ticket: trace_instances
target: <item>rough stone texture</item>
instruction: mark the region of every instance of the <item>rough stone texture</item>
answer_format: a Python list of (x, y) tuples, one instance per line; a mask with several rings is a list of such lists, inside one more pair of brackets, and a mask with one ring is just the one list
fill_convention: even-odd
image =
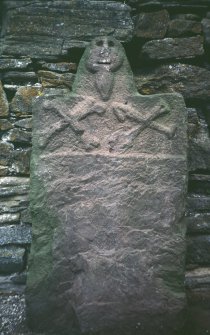
[(110, 334), (172, 334), (182, 326), (185, 305), (184, 280), (184, 242), (185, 226), (181, 219), (184, 212), (184, 201), (186, 189), (186, 115), (182, 97), (174, 94), (145, 97), (138, 94), (133, 82), (133, 77), (122, 47), (115, 39), (109, 37), (95, 39), (87, 49), (80, 63), (72, 94), (67, 94), (60, 97), (49, 95), (38, 98), (33, 111), (33, 138), (31, 204), (33, 229), (33, 239), (27, 284), (27, 314), (30, 325), (35, 331), (47, 330), (59, 335), (73, 333)]
[(66, 72), (75, 72), (77, 68), (77, 67), (76, 63), (61, 62), (57, 63), (48, 63), (43, 61), (41, 62), (40, 60), (39, 64), (41, 64), (42, 68), (45, 69), (52, 71), (65, 73)]
[(84, 0), (78, 1), (48, 1), (48, 6), (42, 1), (40, 0), (21, 5), (18, 0), (18, 5), (12, 7), (8, 1), (4, 2), (7, 7), (6, 22), (3, 22), (2, 41), (1, 53), (5, 55), (27, 55), (34, 58), (45, 59), (49, 56), (53, 58), (60, 55), (66, 54), (69, 49), (76, 47), (85, 47), (88, 41), (90, 41), (93, 37), (107, 34), (111, 34), (115, 37), (122, 41), (127, 41), (132, 37), (133, 29), (133, 24), (130, 15), (130, 9), (127, 5), (111, 1), (88, 1)]
[(209, 234), (210, 236), (210, 213), (197, 213), (188, 217), (187, 218), (188, 233), (191, 234)]
[(32, 128), (32, 118), (29, 117), (29, 118), (22, 119), (15, 122), (14, 125), (15, 126), (19, 128), (23, 128), (29, 130), (33, 129)]
[(23, 87), (25, 86), (18, 88), (17, 92), (10, 105), (11, 111), (17, 115), (19, 117), (25, 117), (31, 115), (32, 111), (31, 112), (32, 106), (32, 101), (37, 95), (41, 94), (40, 88), (38, 87)]
[(210, 265), (210, 235), (199, 235), (195, 237), (188, 238), (187, 243), (188, 245), (187, 250), (186, 261), (188, 265), (199, 265), (206, 266)]
[(135, 35), (142, 38), (153, 39), (164, 38), (165, 35), (168, 27), (169, 21), (169, 15), (167, 11), (165, 10), (161, 10), (163, 11), (159, 11), (150, 13), (141, 13), (136, 17), (135, 22)]
[(206, 69), (200, 67), (187, 64), (175, 63), (173, 64), (160, 66), (153, 69), (147, 69), (149, 70), (142, 69), (139, 74), (135, 76), (136, 84), (140, 93), (143, 94), (166, 93), (177, 92), (181, 93), (186, 99), (203, 99), (201, 100), (209, 99), (210, 93), (210, 71)]
[(25, 253), (25, 249), (24, 248), (16, 247), (2, 247), (4, 248), (0, 248), (0, 273), (3, 274), (10, 274), (16, 272), (22, 271), (24, 267), (24, 262), (23, 257)]
[(209, 170), (210, 168), (210, 140), (209, 135), (208, 126), (205, 120), (198, 117), (196, 111), (192, 109), (188, 110), (190, 111), (188, 115), (189, 127), (188, 126), (189, 134), (189, 170), (191, 171), (195, 171), (200, 169), (205, 170)]
[(201, 195), (197, 194), (192, 194), (187, 197), (187, 209), (189, 213), (204, 212), (208, 212), (210, 207), (210, 196)]
[(5, 84), (9, 84), (14, 82), (18, 83), (22, 83), (28, 84), (35, 83), (37, 80), (37, 76), (35, 72), (21, 72), (9, 71), (11, 72), (6, 72), (3, 76), (2, 80), (3, 80)]
[(6, 141), (14, 143), (24, 143), (31, 144), (31, 132), (30, 132), (16, 128), (13, 128), (6, 134), (2, 136), (3, 141), (7, 142)]
[(142, 48), (142, 54), (152, 60), (173, 59), (180, 59), (187, 58), (185, 59), (193, 58), (197, 56), (201, 56), (204, 54), (203, 43), (203, 38), (200, 36), (194, 36), (196, 37), (182, 38), (168, 38), (146, 42)]
[(202, 30), (202, 27), (200, 22), (197, 22), (192, 20), (176, 19), (175, 19), (170, 21), (167, 34), (170, 37), (179, 37), (189, 35), (193, 36), (191, 35), (201, 34)]
[(4, 226), (0, 227), (0, 246), (4, 246), (12, 244), (22, 245), (23, 244), (27, 244), (31, 243), (31, 227), (27, 225), (7, 225), (9, 226)]
[(0, 131), (3, 131), (8, 130), (12, 128), (13, 128), (13, 126), (10, 121), (9, 121), (6, 119), (0, 119)]
[(24, 175), (29, 175), (30, 171), (30, 160), (31, 150), (30, 148), (28, 149), (22, 149), (14, 150), (11, 156), (11, 162), (10, 171), (17, 174)]
[(4, 117), (8, 116), (9, 112), (9, 107), (5, 92), (4, 93), (3, 87), (1, 81), (0, 82), (0, 117)]
[(71, 88), (75, 77), (75, 75), (71, 73), (68, 73), (60, 74), (49, 71), (45, 71), (41, 70), (38, 72), (39, 79), (42, 84), (43, 87), (57, 87), (64, 88), (66, 87)]
[(30, 58), (22, 58), (18, 59), (10, 58), (1, 58), (0, 61), (0, 70), (15, 70), (20, 69), (22, 70), (27, 68), (29, 64), (33, 63), (32, 62)]
[(8, 213), (4, 214), (1, 214), (0, 217), (0, 225), (5, 224), (12, 223), (16, 223), (18, 222), (20, 218), (20, 214), (19, 213), (15, 213), (11, 214), (12, 213)]
[(205, 42), (209, 47), (210, 43), (210, 19), (208, 18), (206, 18), (202, 20), (202, 24), (204, 35), (204, 40)]
[(0, 160), (0, 165), (5, 166), (9, 165), (10, 158), (12, 153), (14, 149), (14, 148), (13, 144), (4, 142), (2, 141), (0, 141), (0, 153), (1, 151)]

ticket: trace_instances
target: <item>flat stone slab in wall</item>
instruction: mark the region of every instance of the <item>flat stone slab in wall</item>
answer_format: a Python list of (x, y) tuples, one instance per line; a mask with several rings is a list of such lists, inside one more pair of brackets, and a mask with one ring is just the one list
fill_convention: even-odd
[(45, 1), (6, 1), (4, 3), (7, 11), (6, 20), (3, 24), (2, 39), (1, 44), (0, 53), (6, 55), (30, 56), (34, 58), (45, 59), (49, 57), (55, 58), (57, 56), (65, 55), (69, 49), (77, 47), (84, 48), (90, 40), (96, 36), (109, 34), (115, 37), (121, 41), (127, 41), (131, 39), (133, 32), (133, 24), (130, 15), (130, 7), (124, 4), (113, 1), (89, 1), (85, 0), (77, 1), (67, 1), (63, 0), (55, 1), (48, 1), (46, 6)]
[(85, 52), (78, 69), (78, 73), (73, 86), (73, 92), (62, 96), (47, 95), (37, 98), (34, 108), (33, 131), (33, 151), (31, 165), (32, 176), (31, 183), (31, 208), (33, 228), (33, 238), (27, 285), (27, 317), (31, 328), (36, 331), (50, 331), (55, 334), (121, 334), (172, 334), (183, 325), (185, 302), (184, 279), (185, 225), (182, 221), (186, 188), (186, 113), (182, 97), (177, 94), (152, 95), (148, 97), (139, 95), (133, 81), (133, 77), (123, 49), (118, 41), (110, 37), (99, 37), (92, 42)]

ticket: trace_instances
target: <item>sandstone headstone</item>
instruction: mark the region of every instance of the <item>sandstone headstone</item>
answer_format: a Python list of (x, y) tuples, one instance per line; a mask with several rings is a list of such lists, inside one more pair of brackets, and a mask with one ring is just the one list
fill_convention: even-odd
[(96, 38), (86, 50), (78, 68), (78, 73), (73, 86), (73, 92), (62, 96), (44, 95), (36, 99), (33, 122), (33, 150), (31, 164), (31, 208), (33, 228), (33, 238), (27, 285), (27, 316), (30, 327), (36, 331), (45, 331), (57, 334), (110, 334), (171, 334), (182, 326), (183, 311), (185, 307), (184, 278), (183, 270), (185, 249), (184, 244), (185, 226), (182, 220), (186, 187), (186, 115), (182, 97), (177, 94), (166, 94), (150, 96), (139, 95), (133, 81), (133, 77), (123, 49), (119, 42), (110, 37)]

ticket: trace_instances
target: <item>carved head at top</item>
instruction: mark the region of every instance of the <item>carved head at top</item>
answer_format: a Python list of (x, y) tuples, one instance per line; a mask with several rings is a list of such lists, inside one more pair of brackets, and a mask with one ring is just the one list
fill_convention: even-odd
[(89, 57), (88, 57), (86, 65), (88, 70), (93, 73), (100, 72), (108, 71), (109, 72), (114, 72), (118, 70), (122, 65), (124, 60), (123, 53), (118, 50), (122, 48), (120, 42), (113, 38), (108, 36), (104, 36), (106, 37), (99, 37), (93, 40), (91, 44)]

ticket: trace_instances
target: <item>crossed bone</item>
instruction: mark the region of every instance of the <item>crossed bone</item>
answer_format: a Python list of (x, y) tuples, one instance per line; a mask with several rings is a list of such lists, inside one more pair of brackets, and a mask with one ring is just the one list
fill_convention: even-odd
[(122, 103), (113, 103), (112, 105), (113, 111), (115, 115), (120, 122), (124, 122), (126, 118), (133, 120), (139, 123), (140, 123), (139, 127), (135, 128), (133, 136), (136, 137), (146, 128), (149, 128), (154, 129), (166, 135), (169, 139), (173, 137), (175, 133), (176, 129), (176, 128), (175, 124), (169, 127), (164, 126), (154, 121), (154, 120), (163, 115), (169, 113), (169, 110), (167, 106), (163, 101), (159, 106), (155, 106), (153, 109), (153, 113), (149, 116), (145, 118), (136, 110), (132, 107), (124, 104)]

